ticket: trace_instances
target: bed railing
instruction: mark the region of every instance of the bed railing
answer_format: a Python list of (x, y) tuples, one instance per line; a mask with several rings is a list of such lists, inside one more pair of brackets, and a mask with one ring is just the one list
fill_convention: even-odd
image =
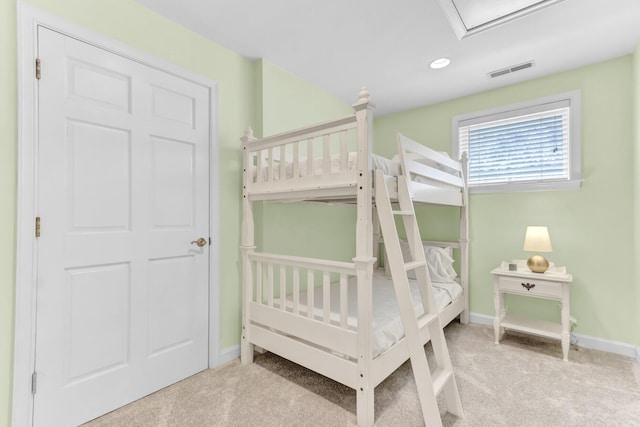
[(453, 159), (444, 154), (418, 143), (399, 133), (397, 133), (397, 144), (402, 173), (410, 177), (409, 185), (412, 198), (416, 201), (445, 205), (460, 206), (466, 205), (465, 176), (467, 164), (466, 151), (460, 160)]
[(259, 139), (254, 138), (250, 128), (242, 139), (244, 155), (243, 163), (245, 192), (251, 200), (282, 200), (307, 197), (321, 200), (323, 190), (329, 195), (339, 198), (349, 197), (355, 198), (360, 170), (370, 170), (370, 157), (369, 112), (373, 107), (367, 91), (362, 89), (358, 103), (354, 104), (354, 114), (334, 120)]
[[(348, 323), (348, 286), (355, 286), (355, 282), (348, 280), (356, 275), (356, 265), (351, 263), (253, 252), (249, 257), (252, 267), (250, 302), (251, 318), (254, 324), (268, 326), (286, 334), (301, 338), (311, 343), (355, 359), (357, 355), (356, 325)], [(321, 301), (315, 301), (317, 288), (321, 288)], [(339, 298), (331, 298), (331, 292), (339, 292)], [(338, 300), (338, 307), (331, 307), (331, 302)], [(331, 311), (340, 314), (332, 316)]]
[(244, 147), (247, 156), (249, 192), (254, 199), (263, 199), (270, 193), (272, 199), (284, 192), (313, 188), (332, 188), (344, 186), (355, 186), (356, 178), (356, 158), (354, 154), (357, 150), (356, 132), (357, 124), (355, 114), (337, 120), (300, 129), (296, 131), (260, 139), (253, 138), (249, 129)]

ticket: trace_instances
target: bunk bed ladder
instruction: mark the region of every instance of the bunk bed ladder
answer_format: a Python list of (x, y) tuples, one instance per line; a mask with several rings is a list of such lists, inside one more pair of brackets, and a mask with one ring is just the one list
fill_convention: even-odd
[[(463, 412), (450, 358), (432, 288), (423, 247), (407, 182), (404, 176), (397, 177), (399, 211), (393, 209), (383, 173), (377, 169), (375, 179), (375, 198), (377, 211), (386, 249), (385, 263), (389, 264), (402, 321), (414, 376), (425, 424), (441, 426), (442, 422), (436, 398), (443, 391), (448, 412), (461, 417)], [(413, 307), (409, 279), (407, 273), (410, 269), (415, 272), (425, 313), (418, 318)], [(412, 260), (405, 262), (402, 254), (398, 232), (394, 216), (400, 216), (403, 222), (412, 256)], [(427, 327), (437, 367), (431, 372), (421, 338), (421, 329)]]

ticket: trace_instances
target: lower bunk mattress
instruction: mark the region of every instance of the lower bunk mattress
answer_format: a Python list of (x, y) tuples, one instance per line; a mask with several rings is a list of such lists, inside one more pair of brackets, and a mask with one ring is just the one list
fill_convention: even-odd
[[(373, 277), (372, 310), (372, 352), (374, 358), (381, 354), (400, 340), (404, 335), (403, 328), (392, 279), (381, 272), (376, 272)], [(458, 282), (433, 282), (434, 295), (439, 310), (441, 311), (450, 304), (462, 297), (463, 290)], [(357, 330), (357, 288), (356, 277), (351, 277), (348, 282), (348, 310), (347, 325), (349, 329)], [(330, 297), (330, 322), (336, 324), (340, 323), (340, 284), (334, 282), (331, 286)], [(413, 279), (409, 279), (414, 309), (418, 317), (424, 313), (417, 282)], [(323, 319), (323, 287), (316, 287), (314, 291), (314, 318)], [(300, 314), (306, 316), (306, 308), (303, 304), (307, 301), (306, 292), (301, 292), (299, 298), (301, 303)], [(286, 306), (291, 309), (292, 301), (288, 297)]]

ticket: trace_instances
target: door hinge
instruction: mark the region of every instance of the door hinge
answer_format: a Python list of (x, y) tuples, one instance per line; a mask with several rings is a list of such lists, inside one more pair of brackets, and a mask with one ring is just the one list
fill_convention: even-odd
[(35, 63), (35, 67), (36, 79), (41, 79), (41, 62), (39, 58), (36, 58)]
[(35, 371), (32, 373), (31, 384), (31, 393), (34, 394), (36, 393), (37, 387), (37, 374)]
[(35, 238), (40, 237), (41, 231), (41, 222), (40, 217), (36, 217), (35, 220)]

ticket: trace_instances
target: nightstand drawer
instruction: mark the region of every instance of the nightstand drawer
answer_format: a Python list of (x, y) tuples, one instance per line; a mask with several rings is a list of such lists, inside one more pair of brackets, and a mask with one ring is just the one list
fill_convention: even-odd
[(562, 286), (558, 283), (551, 282), (543, 280), (534, 280), (527, 278), (508, 277), (502, 276), (498, 278), (498, 286), (500, 291), (517, 294), (522, 294), (537, 297), (558, 299), (562, 298)]

